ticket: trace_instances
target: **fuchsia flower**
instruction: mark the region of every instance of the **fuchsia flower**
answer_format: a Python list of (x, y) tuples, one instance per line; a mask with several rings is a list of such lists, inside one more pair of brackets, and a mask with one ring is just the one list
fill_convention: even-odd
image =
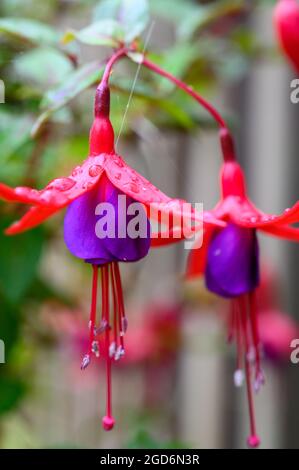
[[(114, 132), (109, 118), (110, 102), (110, 93), (107, 80), (103, 79), (97, 89), (95, 101), (95, 117), (90, 133), (90, 149), (89, 156), (82, 165), (75, 168), (69, 177), (58, 178), (49, 183), (43, 190), (37, 190), (26, 187), (11, 188), (0, 183), (0, 198), (10, 202), (19, 202), (32, 205), (30, 209), (22, 218), (7, 229), (6, 233), (11, 235), (23, 232), (39, 224), (64, 207), (68, 207), (64, 222), (64, 233), (65, 243), (73, 255), (91, 264), (93, 268), (92, 297), (89, 327), (90, 331), (88, 350), (82, 361), (82, 369), (87, 367), (93, 354), (103, 356), (106, 361), (107, 392), (106, 415), (103, 419), (103, 427), (107, 430), (113, 429), (114, 423), (111, 407), (111, 360), (119, 360), (124, 354), (124, 337), (127, 327), (120, 274), (118, 262), (134, 262), (146, 256), (150, 247), (151, 232), (148, 217), (159, 218), (159, 215), (171, 215), (173, 226), (187, 215), (193, 219), (202, 222), (202, 217), (190, 207), (185, 214), (185, 201), (170, 198), (130, 167), (124, 161), (114, 150)], [(96, 208), (102, 202), (109, 203), (114, 209), (113, 221), (118, 235), (118, 229), (125, 233), (123, 237), (116, 236), (99, 239), (94, 229), (103, 215), (97, 215)], [(127, 214), (127, 208), (133, 203), (140, 205), (136, 209), (143, 215), (144, 235), (134, 238), (128, 237), (127, 228), (133, 216)], [(99, 266), (101, 271), (102, 301), (102, 314), (100, 324), (96, 325), (98, 271)], [(119, 209), (118, 196), (126, 196), (125, 206)], [(204, 218), (207, 223), (213, 223), (213, 217), (204, 213)], [(103, 348), (98, 339), (99, 335), (104, 337)], [(112, 309), (110, 297), (112, 293)]]
[(232, 138), (226, 129), (222, 129), (220, 133), (224, 158), (220, 176), (221, 194), (221, 200), (212, 211), (215, 217), (227, 223), (226, 228), (206, 227), (204, 231), (203, 245), (199, 248), (191, 250), (188, 261), (187, 272), (188, 277), (204, 275), (207, 289), (220, 296), (231, 300), (230, 336), (234, 338), (236, 342), (238, 356), (237, 367), (234, 378), (236, 385), (240, 386), (243, 380), (243, 366), (245, 367), (251, 426), (251, 433), (247, 443), (254, 448), (260, 444), (256, 431), (251, 384), (251, 366), (255, 363), (255, 376), (254, 387), (257, 392), (264, 381), (260, 360), (260, 341), (257, 323), (257, 309), (255, 291), (259, 284), (259, 253), (257, 235), (257, 229), (267, 234), (299, 242), (299, 230), (290, 225), (299, 220), (299, 206), (298, 202), (292, 209), (287, 209), (283, 215), (278, 216), (266, 214), (255, 208), (247, 196), (244, 174), (240, 166), (235, 160)]
[(295, 0), (279, 0), (274, 11), (274, 23), (279, 42), (286, 55), (287, 55), (297, 72), (299, 72), (299, 3)]

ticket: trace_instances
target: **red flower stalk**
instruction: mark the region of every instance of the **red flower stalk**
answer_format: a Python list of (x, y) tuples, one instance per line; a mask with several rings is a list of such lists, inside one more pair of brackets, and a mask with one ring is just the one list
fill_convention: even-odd
[(291, 62), (297, 72), (299, 72), (299, 3), (295, 0), (279, 0), (274, 11), (274, 24), (280, 45), (283, 50)]

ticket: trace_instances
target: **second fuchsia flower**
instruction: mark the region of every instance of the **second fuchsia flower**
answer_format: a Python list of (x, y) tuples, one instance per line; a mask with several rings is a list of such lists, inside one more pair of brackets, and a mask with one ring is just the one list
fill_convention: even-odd
[(251, 380), (252, 376), (252, 364), (254, 364), (254, 387), (257, 392), (264, 381), (260, 358), (260, 340), (258, 326), (258, 310), (255, 291), (259, 284), (259, 250), (257, 236), (258, 229), (267, 234), (294, 241), (299, 241), (299, 229), (291, 225), (299, 220), (299, 206), (298, 202), (292, 209), (288, 209), (281, 215), (277, 216), (264, 213), (256, 208), (248, 198), (243, 170), (236, 161), (232, 139), (227, 129), (221, 129), (220, 134), (224, 159), (220, 176), (221, 200), (212, 211), (215, 217), (227, 223), (226, 228), (205, 228), (203, 245), (190, 251), (186, 276), (191, 277), (203, 275), (208, 289), (212, 292), (231, 301), (231, 313), (229, 337), (235, 340), (237, 351), (237, 365), (234, 379), (237, 386), (241, 385), (243, 381), (243, 366), (245, 370), (251, 427), (251, 431), (248, 441), (249, 446), (254, 447), (258, 446), (260, 442), (256, 432)]

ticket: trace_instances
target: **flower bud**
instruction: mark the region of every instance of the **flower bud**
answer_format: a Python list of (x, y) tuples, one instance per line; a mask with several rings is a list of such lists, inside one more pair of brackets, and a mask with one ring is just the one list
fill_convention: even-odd
[(296, 71), (299, 72), (299, 3), (295, 0), (279, 0), (274, 11), (274, 23), (279, 42), (283, 50), (293, 65)]
[(97, 155), (101, 153), (114, 153), (114, 131), (109, 117), (110, 111), (110, 91), (109, 86), (105, 83), (101, 82), (96, 91), (94, 110), (94, 120), (90, 132), (90, 155)]

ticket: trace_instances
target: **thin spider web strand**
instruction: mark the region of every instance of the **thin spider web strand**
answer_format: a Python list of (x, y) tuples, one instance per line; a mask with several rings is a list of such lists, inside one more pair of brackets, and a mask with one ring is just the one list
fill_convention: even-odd
[[(126, 118), (133, 96), (136, 85), (138, 79), (142, 64), (140, 63), (139, 63), (136, 71), (129, 97), (121, 123), (118, 135), (116, 141), (116, 147), (117, 147), (124, 125)], [(155, 22), (156, 21), (152, 21), (145, 41), (142, 53), (143, 56), (145, 52), (145, 51), (147, 47), (154, 28)]]

